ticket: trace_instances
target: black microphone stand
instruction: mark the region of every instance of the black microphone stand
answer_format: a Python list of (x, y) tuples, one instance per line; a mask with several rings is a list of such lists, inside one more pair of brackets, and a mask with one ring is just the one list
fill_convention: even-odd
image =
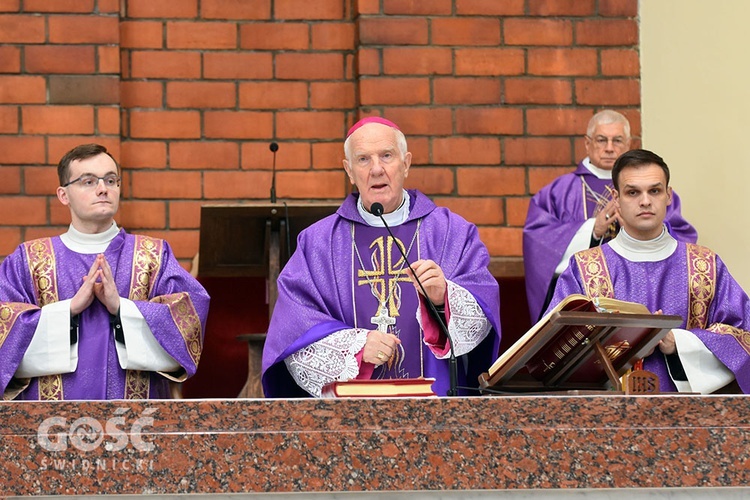
[(278, 144), (275, 142), (271, 142), (269, 146), (270, 151), (273, 153), (272, 179), (270, 191), (270, 202), (274, 204), (276, 203), (276, 186), (275, 188), (276, 180), (275, 173), (276, 157), (276, 153), (279, 148)]
[[(453, 339), (449, 333), (447, 327), (435, 305), (430, 299), (420, 280), (416, 275), (404, 251), (398, 243), (395, 244), (412, 273), (429, 306), (429, 310), (437, 321), (441, 330), (445, 335), (448, 341), (449, 347), (449, 371), (450, 385), (447, 395), (451, 397), (458, 395), (458, 373), (457, 360), (455, 356)], [(372, 214), (376, 215), (380, 218), (392, 239), (396, 242), (396, 239), (383, 216), (384, 207), (379, 203), (373, 203), (370, 210)]]

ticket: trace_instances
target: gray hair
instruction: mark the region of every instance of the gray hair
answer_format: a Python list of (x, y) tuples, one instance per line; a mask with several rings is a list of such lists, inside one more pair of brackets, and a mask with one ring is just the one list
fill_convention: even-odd
[[(395, 133), (396, 143), (400, 153), (401, 159), (403, 161), (408, 150), (407, 142), (404, 134), (398, 128), (390, 127)], [(354, 134), (353, 134), (345, 139), (344, 146), (345, 158), (350, 162), (352, 161), (351, 138)]]
[(599, 125), (603, 125), (615, 123), (622, 123), (626, 138), (630, 139), (630, 125), (628, 119), (620, 113), (610, 109), (605, 109), (595, 114), (589, 121), (587, 129), (587, 136), (592, 137), (595, 129)]

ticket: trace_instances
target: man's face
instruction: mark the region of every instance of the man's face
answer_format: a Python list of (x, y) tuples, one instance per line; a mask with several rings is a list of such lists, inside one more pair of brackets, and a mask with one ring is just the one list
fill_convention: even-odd
[(619, 189), (614, 195), (619, 211), (623, 227), (629, 235), (639, 240), (652, 240), (661, 234), (667, 208), (672, 203), (672, 189), (666, 185), (666, 176), (661, 167), (656, 164), (649, 164), (642, 166), (625, 168), (620, 172), (619, 181)]
[(383, 205), (385, 213), (390, 213), (397, 209), (402, 202), (404, 180), (408, 175), (411, 159), (411, 153), (405, 153), (403, 161), (397, 144), (395, 132), (391, 127), (377, 123), (371, 123), (363, 126), (353, 133), (350, 140), (351, 161), (344, 159), (344, 167), (352, 184), (356, 186), (360, 194), (364, 207), (368, 210), (375, 201)]
[(586, 150), (592, 164), (599, 168), (606, 170), (611, 170), (617, 158), (629, 149), (630, 145), (630, 138), (625, 135), (624, 127), (624, 123), (611, 123), (607, 124), (600, 124), (596, 126), (592, 135), (585, 137), (585, 144)]
[(58, 187), (57, 192), (58, 198), (62, 204), (70, 208), (73, 226), (80, 231), (87, 233), (96, 233), (109, 228), (118, 209), (120, 192), (119, 182), (115, 185), (109, 185), (103, 180), (94, 177), (103, 178), (110, 176), (118, 176), (117, 165), (107, 154), (102, 154), (83, 160), (75, 160), (70, 164), (68, 181), (84, 178), (65, 187)]

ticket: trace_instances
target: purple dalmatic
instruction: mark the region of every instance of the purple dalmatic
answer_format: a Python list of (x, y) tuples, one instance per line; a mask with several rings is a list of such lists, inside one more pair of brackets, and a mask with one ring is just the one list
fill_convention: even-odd
[[(535, 194), (530, 203), (523, 233), (523, 252), (526, 287), (529, 310), (532, 322), (536, 322), (539, 318), (557, 267), (574, 236), (583, 223), (588, 219), (596, 216), (599, 211), (611, 198), (608, 188), (613, 188), (612, 181), (608, 179), (600, 179), (591, 173), (581, 162), (575, 171), (561, 176)], [(679, 196), (673, 192), (672, 204), (667, 208), (666, 223), (670, 234), (679, 241), (697, 242), (697, 231), (681, 216)]]
[[(590, 297), (604, 296), (643, 304), (654, 312), (661, 309), (665, 315), (679, 315), (684, 321), (680, 328), (692, 332), (734, 375), (744, 394), (750, 392), (750, 299), (731, 275), (719, 257), (708, 248), (678, 241), (675, 251), (665, 259), (649, 262), (638, 262), (626, 259), (614, 251), (609, 244), (580, 252), (571, 258), (569, 267), (559, 277), (550, 309), (569, 294), (583, 294)], [(644, 368), (659, 375), (661, 392), (676, 391), (675, 386), (668, 372), (664, 356), (658, 348), (644, 360)]]
[(109, 244), (104, 255), (111, 267), (120, 297), (132, 300), (146, 321), (154, 337), (169, 356), (179, 363), (181, 371), (168, 374), (122, 369), (118, 360), (111, 317), (105, 307), (96, 299), (79, 317), (80, 324), (77, 339), (78, 363), (75, 372), (19, 380), (14, 376), (31, 341), (41, 316), (41, 307), (74, 297), (97, 254), (83, 254), (68, 250), (59, 237), (45, 238), (24, 243), (0, 264), (0, 385), (6, 394), (29, 384), (16, 398), (30, 400), (47, 399), (118, 399), (171, 398), (168, 379), (181, 381), (195, 373), (203, 346), (203, 334), (210, 299), (201, 285), (181, 267), (164, 240), (128, 234), (122, 229)]
[[(263, 386), (266, 397), (299, 397), (310, 395), (300, 388), (290, 374), (284, 360), (304, 348), (344, 330), (376, 330), (372, 320), (383, 300), (394, 322), (387, 330), (401, 338), (401, 347), (391, 361), (374, 370), (371, 378), (435, 377), (433, 388), (438, 395), (445, 395), (449, 387), (448, 359), (438, 359), (424, 342), (417, 316), (418, 295), (414, 286), (406, 275), (403, 259), (386, 229), (366, 225), (355, 207), (359, 196), (355, 193), (349, 196), (335, 214), (320, 221), (300, 234), (296, 251), (279, 275), (279, 294), (271, 320), (263, 354)], [(440, 265), (447, 279), (470, 293), (489, 323), (490, 332), (466, 357), (465, 363), (459, 362), (459, 386), (477, 387), (478, 376), (489, 367), (496, 357), (500, 337), (498, 284), (488, 270), (489, 254), (479, 238), (476, 227), (444, 208), (439, 208), (422, 193), (409, 191), (411, 209), (406, 222), (391, 229), (411, 262), (421, 259), (432, 259)]]

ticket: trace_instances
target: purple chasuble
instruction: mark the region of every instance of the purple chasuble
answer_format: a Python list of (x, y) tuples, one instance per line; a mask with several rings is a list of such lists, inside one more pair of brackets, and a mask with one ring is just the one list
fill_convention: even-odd
[[(134, 301), (162, 348), (181, 365), (188, 377), (195, 373), (203, 344), (203, 335), (210, 299), (201, 285), (178, 263), (166, 241), (147, 237), (131, 235), (122, 230), (110, 243), (104, 254), (112, 269), (119, 295)], [(17, 382), (13, 377), (32, 338), (41, 314), (40, 306), (73, 298), (97, 254), (81, 254), (68, 249), (58, 236), (25, 243), (5, 259), (0, 267), (0, 352), (3, 361), (0, 367), (0, 383), (4, 391)], [(78, 364), (75, 372), (34, 378), (17, 399), (68, 399), (73, 400), (170, 398), (168, 379), (154, 372), (124, 370), (119, 366), (109, 312), (96, 298), (81, 315), (78, 337)], [(33, 278), (30, 269), (36, 269)]]
[[(611, 249), (609, 244), (581, 252), (572, 257), (569, 266), (559, 277), (550, 309), (571, 293), (591, 296), (604, 295), (618, 299), (643, 304), (653, 312), (661, 309), (665, 315), (677, 315), (683, 318), (682, 328), (694, 333), (714, 355), (733, 372), (744, 394), (750, 392), (750, 299), (731, 275), (719, 257), (708, 249), (697, 245), (679, 242), (676, 251), (666, 259), (655, 262), (634, 262), (624, 258)], [(644, 368), (659, 375), (661, 392), (677, 391), (669, 375), (664, 356), (657, 348), (653, 354), (645, 359)], [(584, 280), (578, 262), (594, 258), (600, 251), (607, 268), (589, 267), (601, 271), (597, 276), (588, 275), (588, 281)], [(586, 286), (586, 281), (590, 284), (597, 283), (596, 287)]]
[[(539, 319), (556, 268), (577, 231), (586, 220), (595, 216), (611, 197), (607, 189), (613, 187), (611, 179), (598, 179), (581, 162), (575, 171), (561, 176), (545, 187), (532, 197), (529, 207), (523, 233), (523, 254), (526, 287), (530, 316), (533, 324)], [(672, 204), (667, 207), (665, 222), (671, 235), (679, 241), (695, 243), (697, 239), (697, 231), (681, 216), (679, 196), (673, 192)], [(595, 193), (599, 193), (601, 201), (587, 191), (584, 181)]]
[[(371, 319), (376, 313), (385, 286), (390, 314), (397, 320), (388, 330), (401, 338), (403, 350), (392, 363), (376, 369), (372, 377), (389, 378), (418, 377), (421, 373), (420, 349), (424, 362), (424, 376), (437, 378), (433, 388), (438, 395), (445, 395), (449, 387), (448, 359), (440, 360), (422, 343), (422, 333), (416, 318), (418, 298), (413, 284), (408, 281), (401, 266), (402, 259), (385, 229), (372, 227), (364, 223), (356, 208), (358, 193), (346, 198), (337, 212), (306, 229), (299, 235), (297, 249), (283, 269), (278, 280), (279, 295), (272, 315), (263, 355), (263, 386), (266, 397), (310, 397), (296, 383), (287, 370), (284, 359), (295, 352), (337, 331), (355, 328), (377, 330)], [(497, 282), (488, 270), (489, 254), (479, 238), (476, 227), (445, 208), (440, 208), (419, 191), (409, 191), (411, 210), (407, 222), (391, 229), (405, 251), (410, 249), (409, 260), (432, 259), (440, 265), (447, 279), (467, 289), (475, 298), (492, 326), (492, 330), (481, 344), (465, 357), (465, 363), (459, 362), (459, 384), (476, 388), (478, 376), (489, 367), (496, 357), (500, 338), (499, 309), (499, 293)], [(352, 224), (358, 251), (362, 259), (361, 264), (352, 245)], [(369, 276), (376, 290), (374, 295), (365, 275)], [(418, 226), (419, 234), (411, 245)]]

